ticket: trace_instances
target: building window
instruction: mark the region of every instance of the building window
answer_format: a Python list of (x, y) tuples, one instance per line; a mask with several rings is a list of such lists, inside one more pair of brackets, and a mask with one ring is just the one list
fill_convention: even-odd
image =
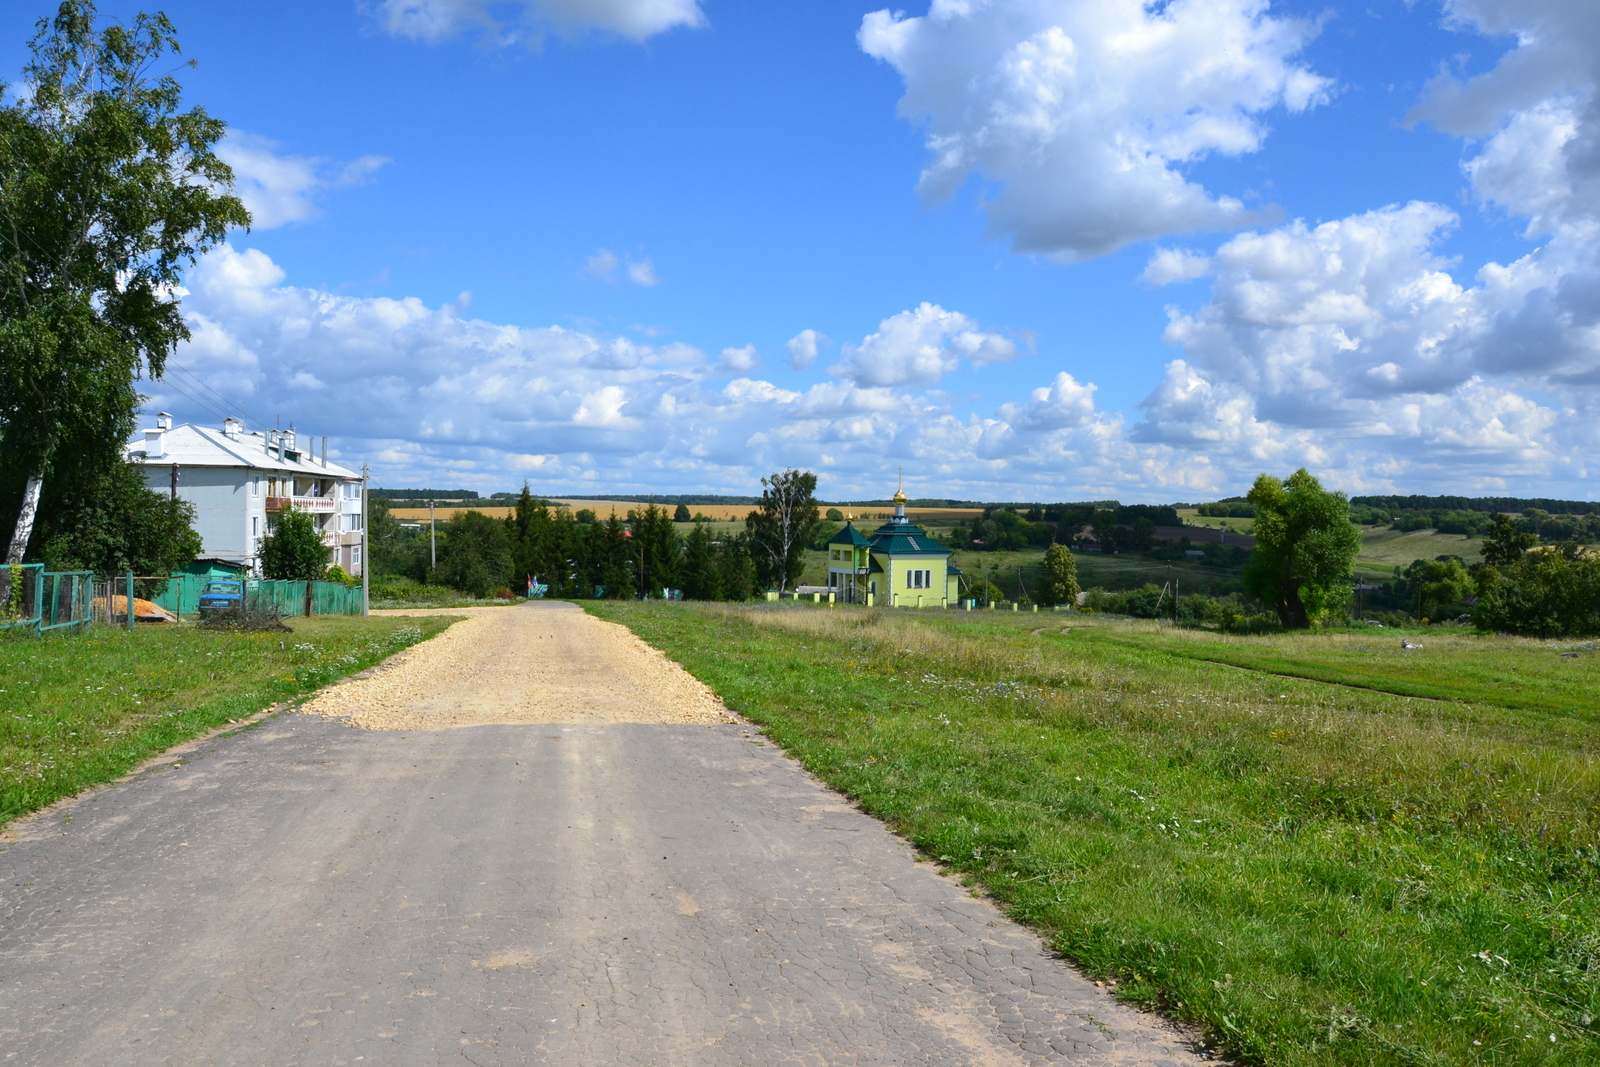
[(915, 589), (931, 588), (931, 570), (910, 570), (908, 574), (908, 587)]
[(252, 516), (252, 536), (259, 536), (259, 532), (260, 516)]
[(361, 549), (358, 545), (351, 548), (351, 560), (353, 565), (360, 565), (361, 561)]

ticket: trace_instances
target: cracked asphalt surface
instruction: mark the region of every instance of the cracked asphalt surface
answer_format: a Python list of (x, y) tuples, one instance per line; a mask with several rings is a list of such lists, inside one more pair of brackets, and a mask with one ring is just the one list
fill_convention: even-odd
[(134, 777), (7, 828), (0, 844), (0, 1064), (514, 1065), (1193, 1064), (1205, 1062), (1172, 1027), (1122, 1006), (1043, 950), (1037, 939), (915, 857), (909, 847), (812, 779), (745, 724), (616, 723), (491, 725), (418, 731), (370, 731), (307, 715), (278, 714), (245, 731), (196, 744)]

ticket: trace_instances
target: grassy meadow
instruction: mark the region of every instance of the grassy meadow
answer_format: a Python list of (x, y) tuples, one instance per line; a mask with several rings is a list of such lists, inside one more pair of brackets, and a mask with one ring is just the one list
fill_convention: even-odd
[(1600, 674), (1597, 646), (1430, 632), (1412, 652), (1390, 631), (1235, 637), (1085, 616), (606, 602), (585, 605), (666, 651), (814, 772), (1049, 939), (1056, 949), (1127, 998), (1199, 1026), (1212, 1046), (1244, 1062), (1280, 1065), (1591, 1064), (1600, 1061)]
[(309, 693), (341, 677), (363, 669), (446, 628), (450, 617), (387, 618), (329, 616), (289, 620), (293, 633), (227, 633), (201, 630), (191, 625), (144, 625), (133, 631), (101, 626), (88, 633), (0, 638), (0, 824), (91, 786), (116, 779), (149, 757), (186, 740), (280, 702)]

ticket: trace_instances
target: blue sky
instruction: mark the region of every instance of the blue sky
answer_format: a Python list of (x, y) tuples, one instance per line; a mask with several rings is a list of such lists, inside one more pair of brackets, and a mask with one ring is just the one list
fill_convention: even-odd
[[(330, 436), (344, 461), (372, 463), (378, 483), (578, 492), (750, 492), (760, 475), (791, 464), (819, 471), (825, 496), (879, 495), (902, 464), (915, 493), (995, 499), (1208, 499), (1303, 465), (1345, 490), (1594, 496), (1595, 386), (1600, 380), (1600, 222), (1600, 17), (1583, 2), (1476, 0), (1313, 4), (1223, 0), (926, 0), (889, 12), (874, 3), (695, 0), (385, 0), (294, 3), (164, 4), (198, 70), (183, 75), (188, 98), (230, 123), (229, 152), (258, 225), (192, 271), (187, 302), (195, 334), (169, 383), (149, 383), (152, 406), (210, 423), (220, 408)], [(49, 5), (11, 4), (0, 17), (6, 71), (20, 70), (31, 25)], [(105, 2), (104, 16), (128, 18), (141, 5)], [(215, 392), (211, 408), (195, 403), (196, 379)]]

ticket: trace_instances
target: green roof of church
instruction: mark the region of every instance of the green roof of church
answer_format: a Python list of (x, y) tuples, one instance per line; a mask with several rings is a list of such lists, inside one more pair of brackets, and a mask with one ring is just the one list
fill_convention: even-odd
[(827, 542), (831, 545), (868, 546), (871, 542), (852, 526), (852, 522), (847, 522), (845, 526)]
[(885, 524), (875, 531), (870, 541), (873, 552), (894, 556), (930, 556), (949, 557), (952, 553), (929, 536), (921, 527), (908, 523), (891, 523)]

